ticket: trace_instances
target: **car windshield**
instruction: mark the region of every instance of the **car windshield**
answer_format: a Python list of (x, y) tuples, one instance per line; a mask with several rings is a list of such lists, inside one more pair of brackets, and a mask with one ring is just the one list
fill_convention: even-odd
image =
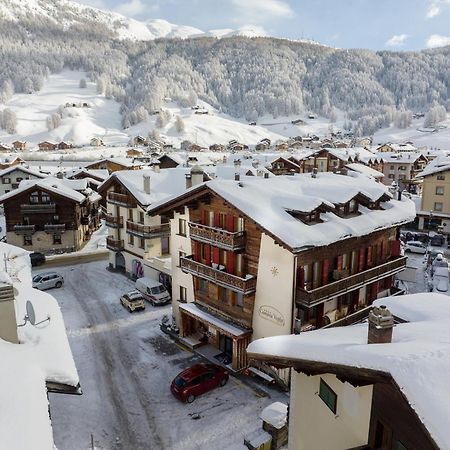
[(166, 291), (165, 287), (161, 285), (162, 286), (158, 286), (151, 288), (151, 293), (154, 294), (160, 294), (165, 292)]
[(33, 282), (36, 283), (40, 282), (42, 278), (40, 275), (35, 275), (33, 278)]
[(186, 386), (186, 381), (181, 378), (182, 377), (177, 376), (174, 381), (175, 384), (178, 388), (182, 388)]

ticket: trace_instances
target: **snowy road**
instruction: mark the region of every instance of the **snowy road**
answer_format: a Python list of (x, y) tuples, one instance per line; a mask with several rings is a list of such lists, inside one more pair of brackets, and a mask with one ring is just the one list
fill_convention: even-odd
[[(62, 267), (55, 269), (65, 277), (65, 287), (51, 291), (61, 306), (84, 393), (82, 397), (51, 394), (50, 400), (56, 446), (61, 450), (75, 450), (90, 449), (92, 439), (97, 448), (119, 450), (170, 449), (179, 450), (202, 449), (224, 449), (243, 442), (243, 435), (260, 427), (258, 416), (261, 409), (276, 400), (287, 401), (285, 394), (264, 388), (272, 397), (261, 395), (261, 391), (232, 377), (227, 385), (198, 398), (190, 405), (183, 404), (172, 397), (169, 388), (170, 382), (175, 375), (199, 358), (180, 348), (159, 330), (159, 321), (162, 315), (170, 312), (170, 306), (159, 308), (148, 306), (145, 312), (130, 314), (119, 305), (119, 294), (131, 289), (134, 284), (123, 276), (106, 271), (104, 260), (70, 267)], [(191, 419), (194, 413), (200, 414), (200, 419)]]

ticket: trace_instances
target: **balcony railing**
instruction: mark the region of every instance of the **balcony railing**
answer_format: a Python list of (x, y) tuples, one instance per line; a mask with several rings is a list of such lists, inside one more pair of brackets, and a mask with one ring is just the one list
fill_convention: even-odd
[(122, 240), (115, 240), (112, 236), (108, 236), (106, 242), (107, 249), (118, 252), (124, 250), (124, 241)]
[(297, 289), (296, 302), (307, 306), (312, 306), (323, 302), (327, 300), (354, 290), (358, 289), (363, 286), (399, 272), (405, 269), (407, 257), (402, 256), (390, 261), (370, 269), (364, 271), (341, 279), (311, 290)]
[(26, 235), (35, 233), (35, 225), (30, 225), (16, 224), (14, 227), (14, 232), (17, 234), (26, 234)]
[(112, 214), (107, 214), (105, 219), (106, 225), (107, 227), (112, 228), (122, 228), (123, 226), (123, 217), (119, 216), (119, 217), (111, 215)]
[(245, 295), (253, 293), (256, 289), (256, 277), (250, 275), (245, 278), (240, 277), (195, 261), (194, 261), (191, 256), (179, 258), (182, 271), (212, 282), (236, 292), (241, 293)]
[(236, 232), (232, 232), (225, 230), (200, 224), (192, 222), (189, 222), (190, 234), (191, 239), (209, 244), (228, 250), (237, 250), (245, 247), (245, 231)]
[(28, 213), (26, 214), (35, 213), (48, 213), (48, 214), (57, 212), (56, 211), (56, 205), (53, 203), (40, 204), (36, 203), (38, 204), (23, 204), (21, 205), (21, 209), (22, 213)]
[(126, 233), (130, 234), (148, 239), (163, 237), (166, 237), (170, 235), (170, 223), (166, 223), (158, 225), (152, 226), (145, 225), (141, 224), (128, 220), (127, 219), (126, 226), (127, 226)]
[(132, 208), (136, 207), (136, 202), (133, 197), (130, 196), (130, 195), (113, 192), (108, 192), (108, 194), (107, 199), (109, 203), (128, 208)]
[(44, 227), (44, 231), (48, 233), (60, 233), (65, 232), (66, 228), (66, 225), (64, 224), (45, 224)]

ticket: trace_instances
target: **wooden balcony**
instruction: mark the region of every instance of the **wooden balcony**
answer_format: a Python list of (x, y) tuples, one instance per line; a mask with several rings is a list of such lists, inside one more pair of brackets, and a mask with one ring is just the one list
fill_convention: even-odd
[(35, 225), (29, 225), (17, 224), (15, 225), (14, 226), (14, 230), (15, 234), (22, 235), (22, 234), (25, 235), (34, 234), (35, 232)]
[(229, 232), (229, 231), (192, 222), (189, 222), (190, 234), (190, 238), (194, 240), (213, 245), (226, 250), (238, 250), (245, 247), (245, 231), (235, 232)]
[(151, 226), (145, 225), (128, 220), (127, 219), (126, 226), (126, 232), (133, 235), (147, 239), (151, 239), (155, 238), (166, 237), (170, 235), (170, 223), (166, 223), (159, 225)]
[(106, 248), (112, 251), (119, 252), (124, 250), (124, 241), (122, 240), (115, 240), (112, 236), (108, 236), (106, 242)]
[(309, 290), (297, 289), (296, 298), (296, 302), (305, 306), (313, 306), (335, 297), (360, 288), (363, 286), (395, 274), (405, 269), (407, 257), (402, 256), (375, 267), (364, 271), (338, 280), (317, 288)]
[(64, 224), (45, 224), (44, 226), (44, 230), (45, 232), (50, 234), (53, 233), (62, 233), (66, 231), (66, 225)]
[(105, 220), (106, 224), (107, 227), (112, 228), (123, 228), (123, 217), (119, 216), (121, 217), (114, 216), (110, 214), (106, 214)]
[(209, 266), (193, 260), (191, 256), (179, 258), (182, 271), (212, 282), (216, 284), (242, 294), (247, 295), (253, 293), (256, 289), (256, 277), (250, 276), (243, 278)]
[(22, 204), (21, 207), (21, 211), (23, 214), (42, 213), (47, 214), (56, 213), (56, 205), (53, 203), (49, 203), (41, 204), (38, 203), (34, 204)]
[(138, 205), (137, 204), (134, 198), (130, 195), (113, 192), (108, 192), (107, 201), (112, 204), (113, 204), (127, 208), (134, 208)]

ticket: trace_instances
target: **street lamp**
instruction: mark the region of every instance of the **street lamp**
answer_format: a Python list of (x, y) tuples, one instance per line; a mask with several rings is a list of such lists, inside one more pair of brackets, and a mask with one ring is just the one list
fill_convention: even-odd
[(428, 242), (430, 239), (431, 223), (432, 221), (433, 213), (431, 210), (429, 213), (428, 230)]

